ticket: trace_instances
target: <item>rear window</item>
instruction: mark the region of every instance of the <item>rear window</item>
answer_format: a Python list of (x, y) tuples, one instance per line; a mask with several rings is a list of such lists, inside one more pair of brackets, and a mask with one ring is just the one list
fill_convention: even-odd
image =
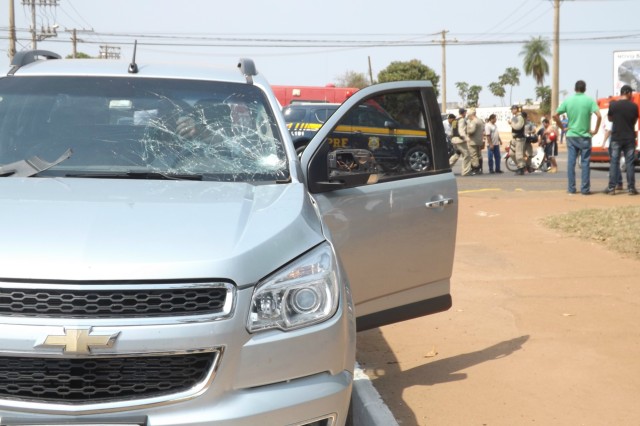
[(286, 107), (283, 112), (284, 118), (287, 123), (296, 122), (304, 122), (306, 114), (306, 109), (296, 108)]
[(70, 148), (74, 151), (70, 158), (42, 174), (47, 175), (65, 175), (80, 172), (155, 172), (160, 174), (201, 175), (211, 179), (239, 181), (286, 180), (290, 174), (281, 135), (269, 103), (258, 87), (245, 84), (192, 80), (110, 77), (9, 77), (0, 79), (0, 166), (37, 156), (48, 161), (54, 160)]
[(306, 107), (295, 106), (291, 106), (283, 108), (283, 113), (286, 123), (303, 123), (307, 122), (323, 124), (337, 109), (337, 106), (332, 106), (328, 107), (322, 106), (311, 105)]
[(320, 108), (322, 109), (318, 109), (314, 110), (314, 116), (317, 122), (322, 123), (326, 122), (327, 119), (335, 112), (337, 108)]

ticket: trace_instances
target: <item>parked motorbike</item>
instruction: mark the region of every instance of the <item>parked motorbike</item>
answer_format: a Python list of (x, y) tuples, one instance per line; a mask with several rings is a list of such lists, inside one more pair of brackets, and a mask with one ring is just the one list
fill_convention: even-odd
[[(550, 168), (550, 164), (548, 160), (543, 147), (538, 147), (531, 158), (528, 159), (527, 164), (530, 172), (538, 170), (545, 172)], [(518, 168), (515, 159), (515, 142), (512, 140), (509, 145), (505, 148), (505, 152), (502, 157), (508, 170), (515, 172)]]

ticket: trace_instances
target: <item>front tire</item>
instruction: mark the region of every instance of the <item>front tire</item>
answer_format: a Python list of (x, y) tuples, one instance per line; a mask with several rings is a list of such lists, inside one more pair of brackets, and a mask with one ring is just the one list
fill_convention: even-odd
[(422, 146), (416, 146), (408, 150), (405, 156), (406, 167), (412, 171), (416, 172), (420, 172), (432, 169), (432, 162), (427, 148)]
[(507, 156), (505, 159), (505, 165), (508, 170), (514, 172), (518, 170), (517, 164), (512, 156)]

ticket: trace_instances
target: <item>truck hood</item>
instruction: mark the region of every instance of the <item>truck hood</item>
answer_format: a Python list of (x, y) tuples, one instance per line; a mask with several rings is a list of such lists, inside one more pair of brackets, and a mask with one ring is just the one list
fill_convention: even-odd
[(104, 280), (162, 280), (210, 278), (230, 279), (240, 286), (252, 284), (323, 240), (320, 222), (303, 185), (298, 183), (265, 185), (211, 182), (57, 178), (0, 178), (0, 279), (71, 280), (85, 281)]

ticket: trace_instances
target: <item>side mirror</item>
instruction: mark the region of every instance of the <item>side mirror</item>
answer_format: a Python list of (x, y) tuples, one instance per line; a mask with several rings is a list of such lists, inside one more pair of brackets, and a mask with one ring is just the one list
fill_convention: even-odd
[(334, 183), (338, 183), (348, 187), (363, 185), (369, 183), (375, 183), (377, 180), (377, 167), (373, 155), (370, 151), (363, 149), (339, 149), (331, 152), (327, 155), (329, 182)]
[(384, 127), (391, 130), (394, 130), (398, 128), (398, 124), (396, 122), (388, 120), (387, 119), (384, 123)]

